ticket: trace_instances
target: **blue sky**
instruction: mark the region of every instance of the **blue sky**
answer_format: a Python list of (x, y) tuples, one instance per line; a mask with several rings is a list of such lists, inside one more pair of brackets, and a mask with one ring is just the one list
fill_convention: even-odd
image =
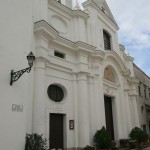
[[(128, 52), (134, 59), (134, 63), (142, 69), (146, 74), (150, 76), (150, 27), (150, 0), (106, 0), (113, 15), (120, 29), (118, 33), (119, 35), (119, 42), (125, 46)], [(80, 4), (86, 0), (78, 0)]]

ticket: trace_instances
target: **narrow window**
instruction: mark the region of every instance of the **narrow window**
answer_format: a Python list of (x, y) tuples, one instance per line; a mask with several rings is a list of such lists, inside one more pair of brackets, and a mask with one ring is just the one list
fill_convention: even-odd
[(139, 96), (141, 96), (141, 88), (139, 84), (138, 88)]
[(65, 54), (62, 53), (57, 51), (54, 51), (54, 56), (62, 58), (65, 58)]
[(111, 50), (111, 47), (110, 36), (107, 32), (103, 30), (103, 34), (104, 42), (104, 46), (105, 50)]
[(144, 88), (144, 92), (145, 98), (147, 97), (146, 94), (146, 88)]

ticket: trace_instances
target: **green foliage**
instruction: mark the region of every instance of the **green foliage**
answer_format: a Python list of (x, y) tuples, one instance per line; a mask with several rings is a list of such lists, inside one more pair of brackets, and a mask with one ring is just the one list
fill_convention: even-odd
[(139, 143), (143, 142), (144, 138), (144, 133), (140, 128), (136, 127), (132, 129), (129, 135), (133, 141), (134, 140), (135, 140)]
[(111, 139), (109, 135), (104, 126), (102, 128), (96, 132), (93, 139), (94, 143), (97, 148), (107, 149), (111, 148)]
[(83, 148), (85, 150), (95, 150), (95, 148), (91, 146), (88, 145)]
[(43, 138), (42, 135), (39, 135), (35, 133), (33, 134), (26, 134), (26, 139), (25, 150), (48, 150), (47, 147), (47, 143), (46, 139)]

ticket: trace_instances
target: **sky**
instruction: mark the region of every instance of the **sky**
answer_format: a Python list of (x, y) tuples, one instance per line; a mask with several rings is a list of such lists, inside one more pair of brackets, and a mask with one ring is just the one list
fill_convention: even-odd
[[(106, 0), (107, 3), (119, 27), (120, 28), (118, 33), (119, 37), (119, 43), (125, 46), (130, 56), (134, 58), (134, 63), (139, 67), (150, 77), (150, 0)], [(78, 0), (80, 4), (86, 0)]]

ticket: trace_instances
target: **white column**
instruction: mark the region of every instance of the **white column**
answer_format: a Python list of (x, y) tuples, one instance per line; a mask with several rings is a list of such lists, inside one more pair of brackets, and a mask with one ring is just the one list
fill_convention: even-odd
[(96, 117), (97, 123), (97, 130), (101, 129), (101, 127), (106, 125), (105, 114), (104, 99), (103, 83), (103, 82), (102, 78), (103, 74), (99, 75), (95, 75), (94, 81), (94, 85), (95, 89), (94, 87), (95, 92), (96, 106), (96, 116), (97, 118)]
[(33, 109), (33, 123), (32, 132), (35, 133), (41, 134), (45, 134), (45, 121), (46, 123), (45, 116), (45, 98), (44, 100), (45, 93), (45, 89), (44, 85), (45, 81), (45, 64), (44, 60), (43, 60), (39, 58), (39, 60), (37, 57), (35, 65), (35, 69), (34, 86), (34, 92)]
[(134, 127), (140, 127), (138, 115), (138, 111), (137, 106), (136, 96), (131, 96), (131, 100), (133, 112), (133, 119)]
[(83, 147), (89, 144), (90, 144), (90, 138), (89, 117), (89, 101), (88, 92), (87, 81), (87, 77), (85, 73), (79, 73), (78, 76), (78, 91), (79, 89), (78, 94), (79, 92), (78, 98), (79, 96), (78, 103), (78, 130), (79, 134), (78, 135), (78, 139), (79, 147)]
[(128, 93), (128, 90), (124, 90), (125, 95), (125, 99), (126, 111), (127, 121), (128, 129), (128, 133), (132, 130), (133, 126), (132, 125), (131, 113), (130, 109), (130, 105)]
[(120, 105), (122, 106), (120, 112), (121, 110), (121, 114), (122, 128), (122, 137), (127, 138), (128, 138), (128, 128), (127, 115), (126, 114), (128, 110), (126, 108), (126, 99), (123, 87), (123, 80), (124, 80), (122, 77), (122, 82), (119, 87), (119, 91)]
[(77, 77), (75, 73), (73, 76), (73, 87), (74, 101), (74, 110), (75, 124), (75, 147), (78, 147), (78, 93), (77, 89), (78, 91), (77, 82)]
[(97, 119), (96, 114), (96, 101), (94, 91), (94, 77), (90, 76), (89, 79), (89, 100), (90, 104), (89, 102), (90, 106), (90, 139), (91, 143), (90, 143), (92, 146), (93, 142), (93, 137), (97, 129), (96, 122), (96, 117)]

